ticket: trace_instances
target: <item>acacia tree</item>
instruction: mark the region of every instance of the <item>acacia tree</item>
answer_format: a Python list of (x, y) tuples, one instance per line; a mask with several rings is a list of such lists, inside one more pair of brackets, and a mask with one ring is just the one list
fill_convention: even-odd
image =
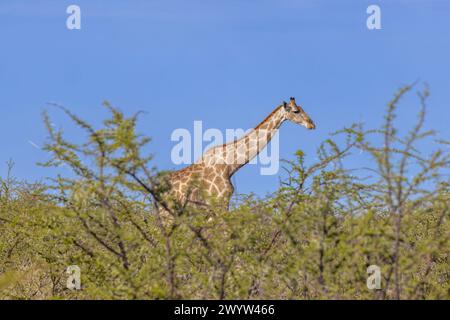
[[(436, 140), (434, 132), (423, 130), (428, 88), (418, 94), (421, 109), (417, 123), (405, 137), (400, 136), (394, 121), (401, 98), (412, 90), (412, 85), (400, 89), (388, 105), (384, 123), (380, 129), (368, 130), (360, 123), (338, 131), (320, 145), (317, 151), (317, 162), (306, 161), (311, 157), (298, 150), (293, 161), (286, 162), (287, 174), (277, 191), (262, 198), (242, 194), (228, 212), (214, 206), (199, 208), (176, 202), (167, 194), (165, 175), (152, 167), (152, 157), (143, 153), (150, 140), (136, 132), (137, 114), (127, 118), (120, 110), (104, 103), (111, 116), (97, 129), (65, 108), (60, 107), (85, 134), (85, 142), (73, 143), (60, 131), (54, 129), (47, 114), (43, 116), (50, 138), (44, 149), (54, 155), (44, 166), (64, 166), (72, 170), (72, 174), (56, 176), (49, 185), (17, 182), (10, 176), (0, 182), (0, 298), (132, 298), (309, 299), (449, 299), (448, 259), (450, 243), (448, 167), (450, 163), (448, 141)], [(72, 291), (65, 288), (65, 268), (74, 264), (80, 266), (82, 274), (82, 291)], [(380, 266), (382, 278), (380, 291), (366, 288), (367, 269), (371, 265)], [(362, 169), (351, 168), (348, 160), (361, 155), (367, 159)], [(419, 148), (423, 140), (432, 142), (437, 150), (425, 156)], [(168, 221), (160, 212), (170, 215)]]

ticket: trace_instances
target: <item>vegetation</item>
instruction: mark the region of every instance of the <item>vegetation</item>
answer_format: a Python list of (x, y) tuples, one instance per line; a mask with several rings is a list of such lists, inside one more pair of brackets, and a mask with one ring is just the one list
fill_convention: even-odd
[[(298, 150), (294, 161), (286, 162), (287, 177), (276, 192), (262, 199), (251, 195), (240, 195), (228, 213), (216, 208), (193, 208), (186, 204), (178, 204), (164, 196), (165, 186), (160, 174), (152, 166), (152, 157), (141, 152), (150, 140), (136, 133), (137, 115), (128, 118), (116, 108), (105, 104), (111, 115), (98, 130), (64, 108), (68, 116), (86, 132), (87, 141), (80, 144), (70, 142), (50, 125), (49, 117), (45, 115), (49, 138), (46, 148), (54, 157), (43, 166), (68, 166), (74, 173), (68, 176), (58, 176), (46, 184), (25, 182), (14, 179), (10, 162), (10, 174), (0, 180), (0, 299), (168, 299), (175, 298), (208, 299), (444, 299), (450, 298), (449, 271), (450, 228), (449, 217), (450, 197), (448, 171), (450, 167), (449, 141), (437, 140), (434, 132), (423, 129), (428, 92), (426, 88), (417, 96), (421, 107), (416, 125), (404, 136), (399, 135), (394, 122), (398, 104), (405, 94), (411, 94), (411, 86), (405, 86), (389, 101), (382, 128), (368, 131), (361, 123), (337, 131), (317, 149), (318, 162), (310, 165), (305, 159), (314, 158)], [(75, 264), (81, 269), (81, 290), (66, 289), (66, 268)], [(366, 285), (370, 264), (381, 268), (381, 289), (370, 290)], [(363, 169), (350, 169), (347, 161), (362, 154), (368, 159)], [(425, 142), (437, 148), (433, 153), (425, 155), (418, 148)], [(170, 219), (159, 213), (162, 207), (169, 213)]]

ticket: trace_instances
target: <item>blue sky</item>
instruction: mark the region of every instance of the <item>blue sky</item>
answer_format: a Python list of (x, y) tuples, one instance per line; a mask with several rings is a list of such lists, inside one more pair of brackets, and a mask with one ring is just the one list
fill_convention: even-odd
[[(193, 129), (193, 120), (202, 120), (204, 128), (248, 128), (257, 124), (282, 100), (294, 96), (316, 122), (318, 130), (308, 131), (292, 124), (285, 124), (280, 131), (280, 156), (291, 160), (295, 151), (300, 148), (312, 159), (317, 146), (331, 132), (357, 121), (364, 121), (369, 127), (380, 124), (386, 103), (399, 86), (418, 80), (426, 81), (431, 89), (427, 127), (435, 129), (444, 137), (449, 138), (450, 99), (450, 2), (433, 0), (348, 1), (238, 0), (217, 1), (177, 0), (153, 1), (43, 0), (37, 1), (1, 0), (0, 5), (0, 175), (5, 176), (7, 160), (11, 158), (16, 163), (14, 173), (17, 177), (32, 180), (52, 176), (51, 170), (37, 166), (36, 162), (46, 160), (49, 156), (28, 142), (43, 145), (46, 135), (41, 119), (41, 112), (48, 108), (55, 123), (77, 140), (80, 136), (62, 113), (47, 106), (48, 101), (65, 105), (82, 117), (98, 125), (105, 115), (100, 102), (107, 100), (129, 114), (142, 110), (148, 112), (141, 118), (140, 131), (152, 137), (153, 141), (148, 151), (155, 153), (155, 162), (161, 169), (175, 169), (170, 160), (172, 130), (178, 128)], [(238, 192), (253, 192), (260, 194), (275, 190), (278, 185), (278, 176), (261, 176), (257, 166), (247, 166), (235, 178)], [(75, 3), (81, 7), (82, 30), (66, 29), (66, 7)], [(382, 30), (366, 29), (366, 7), (374, 3), (381, 7)], [(414, 99), (407, 99), (401, 109), (400, 129), (405, 129), (413, 121), (417, 106)]]

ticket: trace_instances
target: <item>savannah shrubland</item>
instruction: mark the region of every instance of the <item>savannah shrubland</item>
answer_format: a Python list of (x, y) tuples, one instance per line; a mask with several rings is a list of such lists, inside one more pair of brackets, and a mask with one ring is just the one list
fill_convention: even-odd
[[(0, 299), (446, 299), (450, 298), (449, 266), (450, 230), (449, 216), (450, 196), (449, 190), (450, 142), (428, 128), (425, 121), (428, 89), (406, 86), (399, 89), (387, 104), (380, 128), (366, 128), (364, 124), (351, 124), (334, 132), (317, 149), (317, 154), (304, 154), (300, 149), (284, 166), (286, 171), (276, 191), (263, 197), (250, 194), (235, 195), (229, 211), (222, 210), (223, 206), (193, 207), (186, 203), (177, 203), (166, 195), (165, 174), (154, 167), (149, 138), (136, 132), (139, 115), (129, 116), (105, 102), (110, 115), (98, 129), (66, 109), (62, 108), (73, 124), (83, 130), (85, 140), (80, 143), (69, 141), (63, 132), (50, 125), (50, 116), (43, 114), (49, 137), (44, 148), (50, 155), (48, 162), (40, 164), (42, 173), (50, 166), (67, 166), (71, 174), (52, 176), (40, 182), (23, 181), (15, 178), (13, 161), (7, 164), (9, 173), (0, 179)], [(417, 111), (417, 120), (408, 132), (402, 133), (397, 129), (399, 107)], [(81, 290), (69, 290), (66, 286), (67, 266), (78, 265), (81, 271)], [(367, 288), (368, 268), (371, 264), (380, 267), (381, 287), (373, 290)], [(366, 160), (363, 167), (351, 167), (351, 159), (363, 154)], [(403, 105), (403, 97), (416, 95), (416, 106)], [(170, 219), (160, 214), (162, 208), (168, 209)]]

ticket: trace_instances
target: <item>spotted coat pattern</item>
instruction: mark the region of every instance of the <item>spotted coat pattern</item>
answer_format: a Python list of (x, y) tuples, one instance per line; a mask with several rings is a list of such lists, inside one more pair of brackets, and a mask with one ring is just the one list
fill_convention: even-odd
[(170, 184), (170, 192), (179, 203), (184, 203), (186, 200), (194, 204), (209, 204), (210, 198), (217, 198), (227, 209), (234, 190), (231, 180), (232, 175), (256, 156), (265, 148), (284, 121), (289, 120), (304, 126), (309, 129), (314, 129), (315, 125), (301, 107), (296, 105), (294, 98), (291, 98), (289, 103), (284, 102), (273, 110), (261, 123), (248, 133), (238, 140), (214, 147), (206, 151), (198, 161), (191, 165), (181, 170), (171, 173), (168, 180)]

